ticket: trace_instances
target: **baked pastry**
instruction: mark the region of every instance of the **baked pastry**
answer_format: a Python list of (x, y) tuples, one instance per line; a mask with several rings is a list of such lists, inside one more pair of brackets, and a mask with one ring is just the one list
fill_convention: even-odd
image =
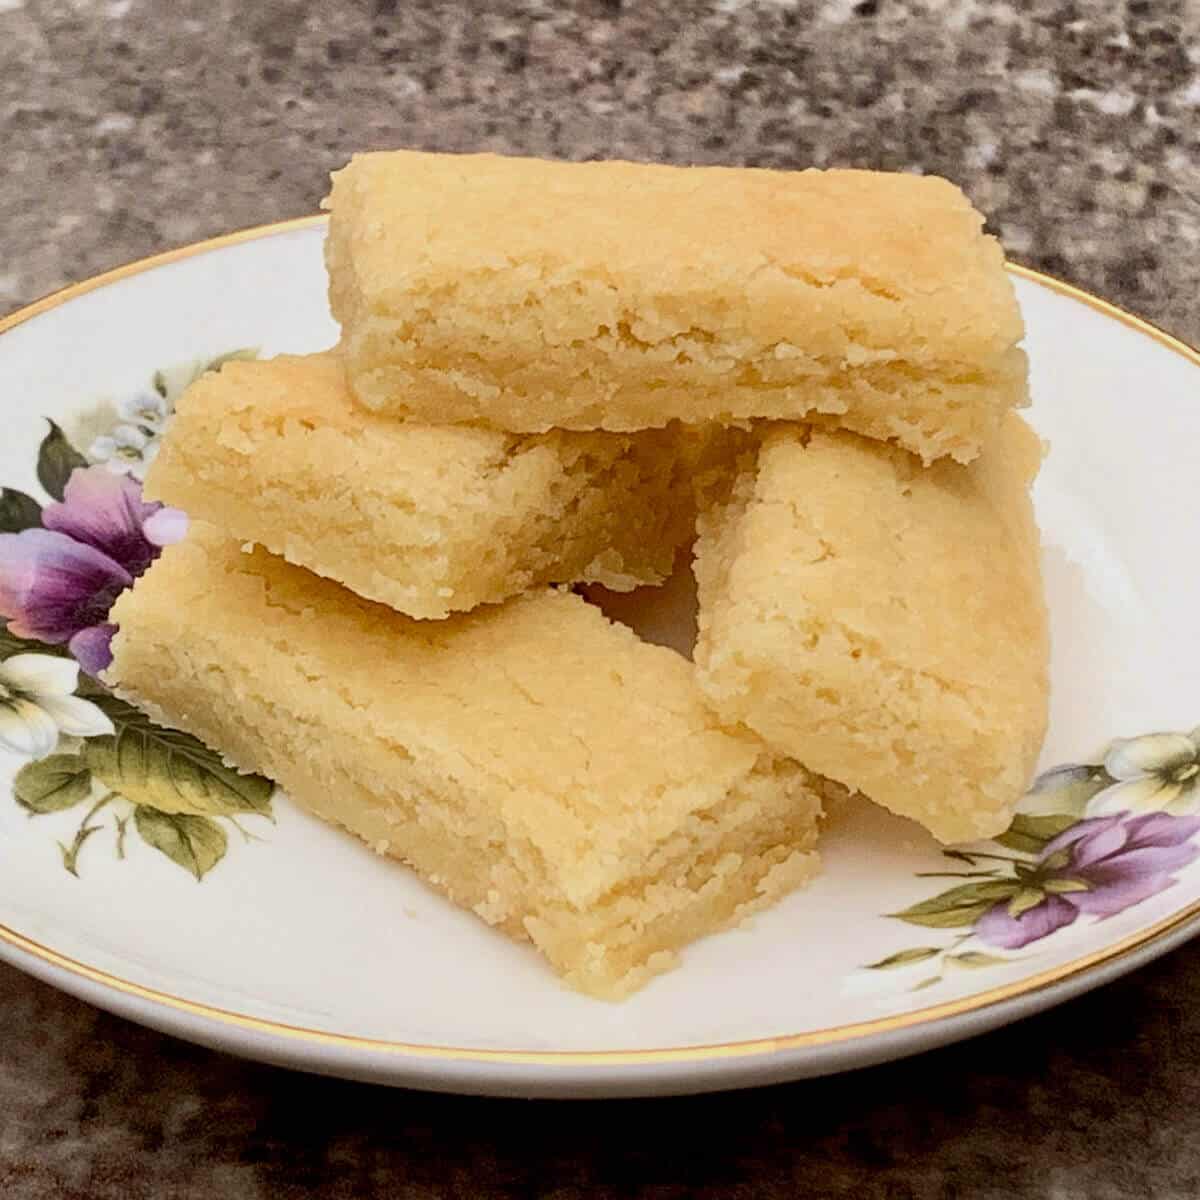
[(540, 433), (552, 427), (625, 431), (665, 425), (756, 418), (806, 418), (896, 442), (930, 461), (946, 455), (968, 462), (992, 433), (1003, 411), (1027, 402), (1022, 324), (998, 242), (982, 233), (983, 219), (959, 189), (940, 178), (854, 170), (790, 171), (649, 165), (620, 162), (566, 163), (523, 158), (393, 151), (358, 155), (333, 178), (327, 257), (331, 302), (355, 394), (366, 407), (395, 417), (429, 423), (483, 422), (500, 429)]
[(922, 824), (944, 843), (984, 838), (1004, 831), (1033, 771), (1047, 721), (1048, 632), (1039, 561), (1039, 538), (1028, 490), (1041, 460), (1041, 443), (1018, 416), (1010, 413), (999, 435), (970, 468), (944, 461), (927, 469), (905, 452), (851, 435), (782, 424), (766, 434), (757, 461), (747, 460), (729, 498), (702, 514), (695, 561), (699, 598), (699, 631), (695, 654), (699, 682), (723, 720), (745, 723), (776, 750)]
[(350, 400), (341, 363), (332, 353), (227, 364), (220, 372), (203, 375), (181, 398), (170, 429), (146, 480), (146, 495), (182, 508), (190, 514), (416, 618), (439, 618), (549, 582), (598, 582), (617, 591), (662, 581), (671, 571), (676, 552), (692, 535), (695, 513), (688, 476), (712, 436), (673, 427), (630, 435), (558, 432), (528, 437), (466, 427), (432, 427), (392, 421), (360, 409)]
[(298, 803), (416, 869), (433, 886), (513, 937), (530, 940), (570, 984), (594, 995), (618, 998), (673, 964), (681, 946), (767, 905), (813, 875), (822, 781), (770, 752), (750, 733), (725, 731), (703, 702), (687, 660), (670, 650), (644, 643), (576, 595), (548, 588), (443, 621), (415, 621), (258, 550), (249, 554), (199, 522), (185, 541), (171, 547), (115, 606), (114, 663), (107, 677), (120, 694), (163, 722), (197, 735), (242, 768), (261, 771), (279, 782)]

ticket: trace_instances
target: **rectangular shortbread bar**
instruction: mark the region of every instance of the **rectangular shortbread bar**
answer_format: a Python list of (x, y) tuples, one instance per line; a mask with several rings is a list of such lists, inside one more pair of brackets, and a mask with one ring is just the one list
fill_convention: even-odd
[(670, 573), (676, 550), (692, 536), (695, 512), (688, 475), (706, 437), (674, 427), (630, 435), (555, 432), (533, 437), (467, 427), (429, 427), (383, 419), (352, 404), (338, 357), (320, 354), (227, 364), (220, 372), (202, 376), (180, 399), (172, 425), (146, 481), (146, 493), (327, 577), (416, 618), (438, 618), (548, 582), (595, 581), (620, 591), (660, 581)]
[(694, 938), (738, 921), (808, 879), (816, 868), (815, 841), (822, 781), (770, 752), (748, 732), (726, 732), (702, 701), (689, 662), (673, 651), (647, 644), (572, 593), (547, 589), (435, 623), (414, 621), (258, 550), (248, 554), (199, 523), (117, 602), (112, 683), (157, 719), (194, 733), (239, 766), (272, 776), (300, 804), (415, 868), (431, 885), (515, 938), (529, 939), (573, 986), (598, 996), (619, 997), (673, 964), (676, 951)]
[(973, 459), (1004, 410), (1027, 401), (1022, 323), (998, 242), (981, 232), (982, 218), (959, 189), (941, 178), (853, 170), (801, 171), (662, 166), (617, 162), (567, 163), (484, 155), (457, 156), (397, 151), (357, 155), (333, 180), (327, 257), (331, 299), (356, 395), (367, 407), (402, 418), (434, 423), (481, 421), (497, 428), (533, 432), (552, 428), (630, 430), (684, 421), (784, 418), (822, 420), (903, 445), (925, 458)]
[(696, 659), (701, 685), (724, 719), (747, 724), (774, 748), (928, 828), (944, 843), (992, 836), (1005, 829), (1034, 768), (1047, 721), (1048, 634), (1039, 563), (1039, 539), (1028, 490), (1040, 463), (1041, 443), (1018, 416), (1010, 413), (999, 436), (969, 468), (945, 461), (925, 470), (906, 453), (850, 435), (780, 425), (766, 435), (757, 461), (738, 477), (731, 500), (702, 515), (696, 561), (700, 609)]

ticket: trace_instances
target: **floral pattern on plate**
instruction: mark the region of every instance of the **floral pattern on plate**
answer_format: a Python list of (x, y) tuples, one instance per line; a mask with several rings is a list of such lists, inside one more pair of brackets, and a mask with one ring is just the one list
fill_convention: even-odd
[(98, 677), (112, 659), (109, 647), (115, 628), (107, 619), (113, 603), (187, 527), (184, 513), (143, 499), (141, 481), (170, 418), (175, 397), (197, 375), (233, 357), (251, 357), (254, 352), (240, 350), (211, 362), (155, 372), (150, 390), (117, 404), (84, 455), (53, 420), (37, 452), (37, 479), (50, 500), (44, 503), (20, 489), (0, 489), (0, 652), (0, 749), (25, 759), (13, 782), (14, 799), (32, 816), (45, 817), (80, 809), (85, 814), (59, 848), (65, 870), (78, 876), (83, 846), (107, 826), (118, 858), (124, 859), (130, 828), (146, 844), (201, 879), (226, 855), (228, 825), (251, 837), (238, 820), (249, 815), (271, 818), (272, 783), (260, 776), (239, 774), (192, 736), (155, 726), (142, 712), (112, 694)]
[[(238, 774), (192, 736), (158, 727), (144, 714), (112, 694), (97, 677), (108, 664), (113, 626), (106, 619), (114, 601), (186, 528), (185, 514), (143, 499), (141, 483), (171, 418), (175, 398), (199, 373), (256, 353), (241, 349), (207, 363), (185, 364), (154, 373), (149, 388), (94, 411), (69, 434), (51, 419), (37, 454), (37, 476), (47, 502), (13, 488), (0, 489), (0, 747), (25, 760), (14, 780), (15, 801), (33, 817), (83, 812), (59, 847), (64, 868), (78, 876), (82, 849), (101, 830), (110, 830), (116, 855), (124, 860), (130, 832), (201, 880), (227, 854), (229, 827), (252, 839), (239, 821), (250, 816), (272, 819), (272, 783), (261, 776)], [(961, 869), (919, 873), (920, 878), (956, 879), (955, 884), (887, 917), (945, 935), (895, 952), (863, 968), (866, 973), (890, 972), (915, 990), (939, 984), (950, 969), (995, 967), (1013, 961), (1047, 937), (1082, 920), (1102, 921), (1166, 890), (1200, 854), (1200, 728), (1114, 740), (1097, 761), (1051, 768), (1034, 782), (1009, 830), (992, 842), (943, 851)], [(925, 964), (917, 981), (904, 969)]]
[(937, 930), (961, 930), (947, 941), (903, 948), (865, 967), (868, 971), (895, 970), (926, 964), (928, 973), (911, 985), (915, 991), (942, 982), (946, 968), (997, 966), (1014, 960), (1014, 954), (1085, 918), (1103, 921), (1175, 885), (1178, 872), (1200, 858), (1200, 727), (1188, 733), (1156, 733), (1114, 740), (1097, 762), (1060, 766), (1040, 775), (1022, 802), (1010, 829), (992, 842), (945, 850), (944, 855), (967, 869), (920, 873), (923, 878), (954, 878), (964, 881), (889, 916), (911, 925)]

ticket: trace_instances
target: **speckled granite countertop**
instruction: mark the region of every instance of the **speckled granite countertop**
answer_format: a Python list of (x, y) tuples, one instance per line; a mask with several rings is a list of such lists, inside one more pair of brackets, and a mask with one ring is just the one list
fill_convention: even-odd
[[(314, 209), (328, 172), (354, 149), (392, 145), (795, 166), (813, 163), (925, 168), (959, 180), (992, 219), (1013, 255), (1105, 295), (1196, 343), (1200, 332), (1200, 8), (1194, 0), (867, 0), (793, 4), (783, 0), (615, 0), (474, 4), (293, 0), (0, 0), (0, 312), (63, 283), (181, 242)], [(1200, 1194), (1200, 945), (1193, 944), (1131, 978), (1038, 1019), (922, 1058), (831, 1080), (726, 1097), (579, 1106), (490, 1102), (400, 1093), (286, 1074), (190, 1047), (118, 1021), (0, 967), (0, 1195), (6, 1200), (164, 1200), (372, 1196), (777, 1197), (1185, 1200)]]

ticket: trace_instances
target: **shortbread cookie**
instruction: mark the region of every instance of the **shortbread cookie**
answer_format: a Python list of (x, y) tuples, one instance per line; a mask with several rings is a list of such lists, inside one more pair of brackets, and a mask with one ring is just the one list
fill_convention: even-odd
[(554, 432), (530, 437), (464, 427), (429, 427), (383, 419), (352, 404), (339, 360), (332, 353), (228, 364), (218, 373), (204, 375), (185, 393), (146, 482), (146, 493), (329, 578), (414, 617), (435, 618), (506, 598), (543, 582), (598, 582), (617, 591), (660, 582), (671, 570), (676, 550), (691, 537), (695, 514), (688, 477), (708, 436), (678, 427), (629, 435)]
[(483, 422), (499, 429), (538, 432), (551, 428), (632, 430), (684, 421), (806, 417), (899, 443), (928, 461), (947, 455), (968, 462), (997, 426), (1001, 412), (1027, 401), (1022, 325), (999, 243), (982, 232), (983, 219), (959, 189), (941, 178), (853, 170), (791, 171), (648, 165), (623, 162), (566, 163), (485, 155), (461, 156), (398, 151), (357, 155), (333, 180), (328, 255), (331, 299), (356, 396), (370, 409), (423, 423)]
[(597, 996), (620, 997), (674, 963), (676, 952), (694, 938), (737, 922), (807, 880), (816, 869), (815, 842), (823, 781), (772, 753), (752, 734), (724, 730), (700, 697), (689, 662), (675, 652), (644, 643), (576, 595), (548, 588), (443, 621), (414, 621), (259, 550), (249, 554), (198, 523), (118, 600), (111, 683), (157, 719), (195, 734), (240, 766), (274, 777), (298, 803), (413, 867), (434, 887), (514, 937), (531, 940), (570, 984)]
[(699, 587), (699, 634), (695, 655), (701, 685), (724, 720), (745, 723), (777, 750), (923, 824), (945, 843), (992, 836), (1005, 829), (1034, 768), (1047, 721), (1048, 632), (1039, 561), (1039, 538), (1028, 490), (1040, 462), (1041, 444), (1020, 418), (1010, 414), (999, 436), (970, 468), (945, 461), (927, 469), (906, 453), (848, 434), (776, 426), (738, 479), (731, 499), (702, 515), (695, 563)]

